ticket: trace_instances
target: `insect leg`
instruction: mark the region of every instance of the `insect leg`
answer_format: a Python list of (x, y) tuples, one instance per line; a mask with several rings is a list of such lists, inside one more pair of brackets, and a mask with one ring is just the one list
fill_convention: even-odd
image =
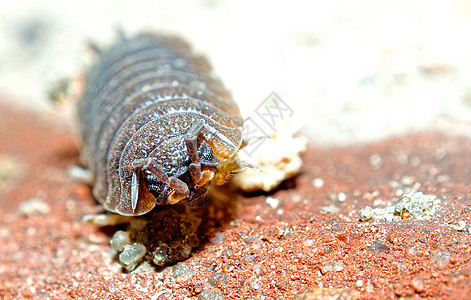
[(145, 158), (143, 158), (134, 160), (132, 164), (133, 168), (135, 169), (140, 168), (145, 171), (148, 171), (155, 176), (161, 181), (165, 183), (167, 185), (169, 185), (169, 178), (168, 176), (163, 169), (161, 165), (160, 165), (153, 159), (149, 157)]
[(189, 191), (188, 186), (184, 182), (179, 179), (175, 177), (168, 177), (161, 165), (157, 163), (154, 159), (147, 157), (149, 158), (135, 159), (132, 164), (134, 168), (140, 168), (143, 170), (148, 171), (155, 176), (161, 181), (174, 190), (170, 194), (167, 200), (169, 204), (175, 204), (184, 198), (189, 195)]
[(170, 204), (175, 204), (189, 195), (189, 190), (187, 184), (175, 177), (171, 177), (169, 178), (170, 182), (169, 187), (175, 190), (168, 196), (167, 201)]
[(200, 160), (198, 154), (198, 150), (197, 143), (198, 135), (202, 128), (204, 127), (205, 123), (202, 119), (192, 126), (185, 136), (185, 140), (190, 160), (190, 164), (189, 168), (190, 174), (193, 180), (197, 186), (202, 186), (208, 182), (214, 177), (215, 173), (209, 170), (202, 170)]

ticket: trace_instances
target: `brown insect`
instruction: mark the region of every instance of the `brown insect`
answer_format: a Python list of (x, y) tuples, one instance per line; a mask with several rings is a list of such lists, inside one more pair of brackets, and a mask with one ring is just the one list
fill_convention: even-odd
[(195, 55), (187, 44), (178, 38), (152, 34), (141, 34), (132, 38), (126, 38), (100, 54), (100, 59), (87, 75), (85, 92), (78, 104), (79, 126), (83, 144), (81, 159), (94, 175), (95, 182), (93, 190), (94, 195), (106, 210), (124, 215), (135, 216), (147, 213), (157, 205), (177, 203), (183, 201), (190, 204), (199, 202), (204, 198), (211, 183), (223, 183), (230, 172), (240, 168), (234, 157), (243, 144), (242, 133), (243, 122), (238, 107), (220, 81), (213, 77), (210, 65), (205, 58)]

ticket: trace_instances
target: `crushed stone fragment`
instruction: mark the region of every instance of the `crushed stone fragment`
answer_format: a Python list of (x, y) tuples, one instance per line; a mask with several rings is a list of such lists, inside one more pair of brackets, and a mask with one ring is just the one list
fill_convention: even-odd
[(162, 243), (161, 245), (156, 247), (154, 252), (152, 253), (153, 257), (153, 263), (159, 266), (164, 266), (168, 264), (188, 258), (191, 254), (192, 248), (190, 245), (181, 243), (177, 242), (172, 243), (168, 246)]
[(339, 272), (343, 270), (343, 263), (341, 262), (336, 261), (332, 260), (324, 263), (320, 266), (320, 270), (322, 274), (325, 274), (332, 271)]
[(442, 202), (433, 195), (427, 195), (415, 190), (412, 190), (399, 197), (396, 201), (394, 206), (389, 206), (385, 208), (372, 208), (368, 206), (361, 210), (359, 214), (360, 221), (366, 221), (372, 218), (379, 220), (383, 219), (387, 221), (394, 221), (402, 219), (413, 218), (420, 220), (429, 219), (435, 214), (436, 210)]
[(453, 224), (450, 225), (453, 230), (460, 231), (466, 231), (466, 221), (462, 220), (460, 220), (457, 225), (453, 225)]
[(412, 245), (414, 246), (408, 246), (404, 249), (404, 253), (405, 257), (409, 259), (413, 259), (417, 257), (420, 257), (424, 255), (424, 251), (418, 246), (416, 245)]
[(115, 233), (110, 241), (110, 246), (115, 250), (121, 252), (123, 251), (125, 246), (131, 244), (131, 240), (129, 236), (129, 233), (120, 230)]
[(229, 276), (227, 273), (220, 271), (222, 272), (217, 272), (213, 274), (209, 277), (208, 281), (211, 285), (215, 287), (219, 284), (227, 282)]
[(130, 271), (134, 270), (137, 265), (144, 256), (145, 256), (146, 252), (146, 248), (143, 244), (135, 243), (131, 245), (125, 245), (123, 251), (119, 256), (119, 260), (125, 267), (128, 271)]
[(449, 252), (441, 251), (432, 256), (432, 262), (435, 267), (439, 269), (443, 269), (444, 268), (449, 264), (451, 255)]
[(268, 205), (273, 209), (276, 209), (278, 206), (280, 202), (280, 200), (273, 197), (268, 196), (265, 200)]
[(361, 288), (364, 284), (365, 283), (361, 280), (357, 280), (355, 285), (357, 288)]
[(260, 281), (260, 280), (257, 275), (252, 275), (251, 277), (247, 279), (244, 283), (244, 287), (246, 288), (250, 288), (254, 290), (258, 290), (258, 289), (262, 288), (262, 284)]
[(132, 273), (137, 274), (141, 274), (152, 273), (156, 271), (155, 267), (150, 263), (146, 261), (144, 261), (135, 268), (132, 272)]
[(360, 210), (359, 215), (360, 220), (363, 221), (367, 221), (373, 218), (374, 212), (372, 208), (368, 206), (367, 205), (364, 209)]
[(173, 267), (173, 276), (177, 282), (184, 281), (194, 274), (196, 273), (188, 264), (184, 262), (180, 262)]
[(395, 205), (395, 214), (402, 216), (405, 210), (410, 216), (415, 218), (419, 220), (426, 219), (430, 219), (435, 212), (435, 207), (441, 202), (436, 202), (437, 198), (432, 195), (424, 195), (423, 193), (412, 190), (399, 198)]

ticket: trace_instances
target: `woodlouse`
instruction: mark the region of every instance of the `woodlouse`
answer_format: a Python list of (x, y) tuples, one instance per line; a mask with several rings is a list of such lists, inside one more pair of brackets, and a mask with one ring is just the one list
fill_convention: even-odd
[(91, 68), (86, 77), (86, 89), (78, 104), (79, 125), (82, 142), (81, 159), (94, 176), (93, 194), (106, 210), (124, 215), (143, 215), (159, 204), (174, 204), (182, 200), (192, 203), (204, 197), (211, 182), (220, 184), (229, 173), (238, 167), (234, 157), (242, 145), (242, 130), (243, 122), (238, 107), (220, 81), (213, 76), (210, 65), (204, 57), (195, 55), (187, 44), (178, 38), (156, 34), (144, 33), (131, 38), (125, 38), (101, 53), (97, 64)]

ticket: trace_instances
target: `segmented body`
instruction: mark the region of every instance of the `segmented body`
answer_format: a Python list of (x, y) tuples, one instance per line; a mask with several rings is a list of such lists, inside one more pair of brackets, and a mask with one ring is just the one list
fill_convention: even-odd
[(203, 195), (207, 189), (207, 185), (195, 185), (189, 174), (190, 154), (185, 143), (185, 135), (196, 123), (205, 125), (197, 134), (199, 158), (202, 162), (202, 168), (214, 170), (214, 166), (232, 159), (242, 144), (242, 120), (238, 107), (220, 81), (212, 75), (210, 65), (204, 58), (194, 55), (188, 45), (180, 39), (148, 34), (143, 34), (130, 39), (125, 39), (102, 53), (98, 62), (87, 75), (86, 90), (78, 105), (78, 112), (83, 145), (81, 158), (95, 176), (94, 194), (107, 210), (125, 215), (140, 215), (149, 211), (157, 204), (166, 204), (165, 199), (173, 190), (160, 183), (155, 176), (147, 171), (140, 170), (139, 201), (131, 204), (131, 198), (137, 198), (137, 192), (132, 192), (132, 185), (137, 175), (133, 162), (148, 158), (163, 168), (168, 177), (179, 178), (188, 185), (189, 193), (185, 200), (190, 201)]

